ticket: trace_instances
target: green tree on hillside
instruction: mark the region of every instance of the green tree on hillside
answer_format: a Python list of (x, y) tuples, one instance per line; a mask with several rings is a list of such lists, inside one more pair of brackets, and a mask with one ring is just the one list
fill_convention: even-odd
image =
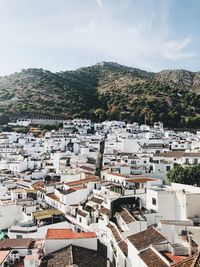
[(9, 116), (6, 114), (1, 114), (0, 117), (0, 125), (4, 125), (8, 123), (10, 120)]

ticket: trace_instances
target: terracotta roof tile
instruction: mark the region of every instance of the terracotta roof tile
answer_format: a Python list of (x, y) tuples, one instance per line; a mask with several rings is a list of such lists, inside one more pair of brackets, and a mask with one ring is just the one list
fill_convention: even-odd
[(0, 249), (4, 249), (21, 248), (28, 248), (30, 247), (32, 243), (32, 239), (30, 238), (24, 238), (20, 239), (5, 239), (1, 241), (0, 242)]
[(124, 240), (120, 240), (122, 241), (119, 241), (118, 245), (119, 247), (125, 255), (126, 257), (128, 254), (128, 245), (127, 244)]
[(92, 266), (99, 267), (107, 267), (107, 258), (103, 256), (99, 253), (96, 251), (76, 246), (69, 246), (69, 247), (62, 249), (45, 256), (42, 260), (41, 263), (40, 267), (67, 267), (71, 266), (90, 267), (94, 267)]
[(63, 195), (67, 195), (76, 191), (74, 188), (70, 188), (66, 190), (62, 190), (61, 192)]
[(183, 157), (200, 157), (200, 153), (196, 152), (185, 152), (183, 155)]
[(54, 193), (50, 193), (45, 195), (52, 199), (58, 201), (59, 201), (59, 197), (57, 197)]
[(177, 263), (171, 266), (176, 267), (200, 267), (200, 253), (198, 253), (190, 257), (188, 257), (188, 258), (178, 262), (179, 263)]
[(93, 177), (89, 177), (85, 179), (82, 179), (66, 183), (65, 184), (71, 187), (71, 186), (74, 187), (72, 186), (77, 186), (89, 183), (90, 182), (99, 182), (103, 181), (99, 178), (95, 176), (91, 176)]
[(78, 167), (80, 168), (87, 171), (94, 172), (95, 171), (95, 167), (91, 167), (82, 165), (83, 166)]
[(131, 214), (125, 209), (123, 207), (122, 211), (118, 212), (122, 218), (125, 222), (127, 224), (128, 224), (135, 221), (135, 220)]
[(73, 232), (72, 229), (48, 229), (46, 237), (47, 241), (49, 239), (75, 239), (92, 238), (96, 238), (96, 233), (94, 232), (84, 232), (76, 233), (78, 232)]
[(69, 247), (62, 249), (59, 250), (47, 255), (44, 257), (43, 258), (41, 262), (41, 267), (55, 267), (57, 266), (62, 267), (73, 266), (73, 261), (72, 248), (70, 245)]
[(85, 211), (78, 209), (77, 214), (83, 217), (87, 217), (88, 215), (89, 214)]
[(92, 201), (98, 204), (102, 204), (104, 200), (100, 198), (94, 197), (92, 197), (91, 200)]
[(110, 210), (106, 208), (101, 208), (99, 211), (100, 214), (102, 214), (106, 215), (110, 217), (111, 215), (111, 210)]
[(117, 173), (113, 172), (109, 172), (108, 174), (110, 175), (117, 176), (123, 178), (130, 179), (145, 178), (150, 178), (142, 174), (137, 174), (139, 175), (135, 174), (137, 175), (125, 175), (121, 173), (115, 172)]
[(117, 243), (118, 242), (122, 240), (122, 239), (117, 229), (117, 227), (110, 223), (106, 226), (112, 231), (112, 233)]
[(167, 240), (165, 236), (157, 230), (154, 228), (150, 228), (148, 229), (133, 235), (129, 236), (128, 239), (138, 250), (141, 250), (146, 248), (153, 244), (157, 244), (163, 241), (165, 241)]
[(160, 256), (159, 258), (159, 255), (150, 248), (146, 250), (141, 252), (139, 255), (140, 257), (148, 267), (168, 267), (169, 265), (164, 262)]
[(151, 182), (149, 181), (153, 182), (158, 181), (158, 179), (143, 177), (145, 178), (142, 178), (138, 179), (140, 178), (129, 179), (125, 180), (128, 182), (135, 183), (140, 183)]
[(45, 184), (43, 183), (45, 182), (39, 181), (35, 183), (31, 186), (36, 190), (37, 190), (41, 187), (44, 188)]
[(169, 158), (167, 157), (172, 158), (180, 158), (184, 155), (184, 151), (169, 151), (165, 153), (157, 153), (152, 156), (157, 157), (164, 157)]
[(187, 258), (189, 257), (187, 256), (173, 255), (171, 252), (167, 251), (161, 251), (160, 253), (171, 263), (177, 263)]

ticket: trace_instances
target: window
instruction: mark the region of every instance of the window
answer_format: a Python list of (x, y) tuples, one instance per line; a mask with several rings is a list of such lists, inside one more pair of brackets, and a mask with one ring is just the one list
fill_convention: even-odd
[(83, 218), (79, 217), (79, 221), (81, 224), (82, 219)]
[(24, 236), (20, 235), (16, 235), (17, 240), (18, 239), (20, 239)]
[(188, 232), (186, 230), (182, 230), (181, 232), (181, 236), (187, 236)]
[(130, 164), (136, 164), (136, 161), (134, 160), (130, 162), (132, 163)]
[(189, 164), (189, 158), (186, 158), (185, 161), (186, 164)]
[(171, 167), (170, 169), (170, 166), (166, 166), (166, 171), (170, 171)]
[(198, 164), (198, 159), (196, 158), (193, 160), (194, 164)]
[(152, 198), (152, 204), (155, 205), (156, 205), (157, 201), (156, 202), (156, 198)]

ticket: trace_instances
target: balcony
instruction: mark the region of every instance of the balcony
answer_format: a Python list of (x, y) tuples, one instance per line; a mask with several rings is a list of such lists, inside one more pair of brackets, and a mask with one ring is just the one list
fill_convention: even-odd
[(37, 226), (36, 226), (32, 223), (30, 224), (19, 224), (11, 226), (9, 230), (10, 233), (21, 233), (28, 234), (37, 232)]
[(123, 193), (124, 196), (132, 195), (145, 194), (146, 192), (146, 188), (132, 188), (134, 189), (130, 188), (128, 188), (124, 190)]
[(181, 244), (174, 244), (172, 247), (172, 254), (175, 255), (180, 255), (184, 256), (182, 255), (186, 256), (189, 255), (189, 248), (187, 247), (185, 247)]

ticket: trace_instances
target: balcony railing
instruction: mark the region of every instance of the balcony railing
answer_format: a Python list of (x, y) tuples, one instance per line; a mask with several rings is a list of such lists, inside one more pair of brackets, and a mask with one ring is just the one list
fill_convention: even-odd
[(123, 191), (123, 195), (127, 195), (125, 196), (130, 195), (145, 194), (146, 192), (146, 188), (141, 188), (137, 189), (126, 189)]
[(37, 226), (27, 227), (19, 226), (15, 225), (17, 226), (12, 226), (9, 231), (11, 233), (24, 233), (28, 234), (29, 233), (33, 233), (37, 232)]

